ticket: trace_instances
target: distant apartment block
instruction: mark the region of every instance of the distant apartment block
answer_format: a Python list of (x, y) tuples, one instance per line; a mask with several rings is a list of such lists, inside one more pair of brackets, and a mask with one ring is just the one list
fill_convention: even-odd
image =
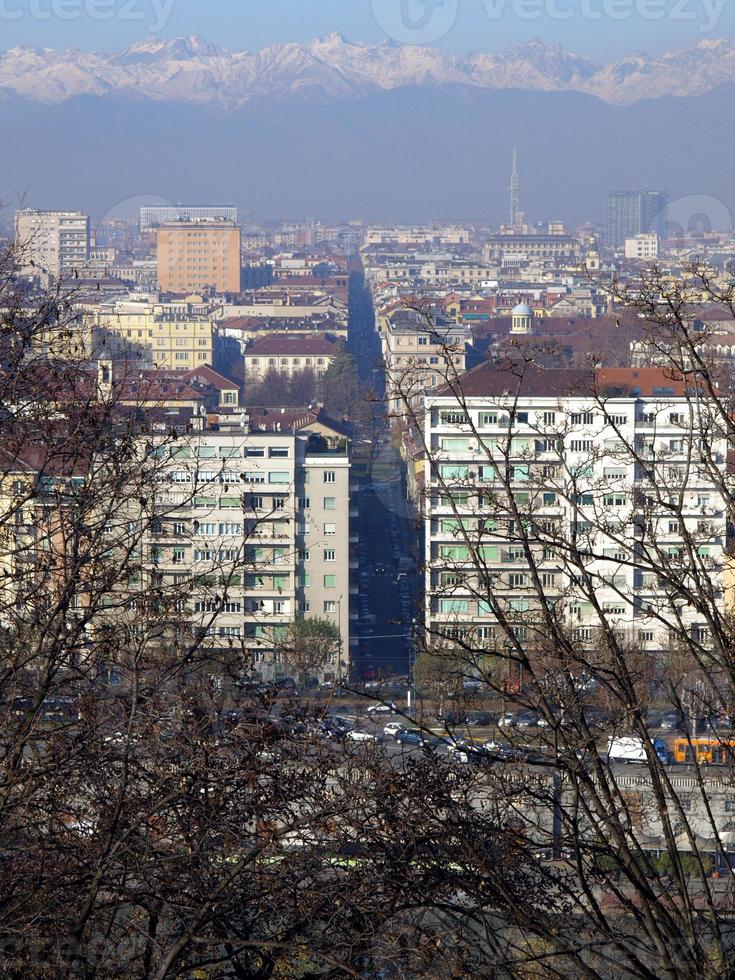
[(557, 264), (555, 263), (569, 264), (578, 262), (582, 254), (581, 242), (575, 237), (563, 234), (522, 234), (510, 233), (490, 236), (483, 249), (483, 259), (489, 263), (495, 263), (502, 269), (510, 269), (536, 263)]
[(653, 260), (659, 257), (659, 237), (654, 233), (637, 235), (633, 238), (626, 239), (625, 246), (625, 258), (633, 260)]
[(238, 212), (236, 207), (231, 205), (212, 205), (198, 206), (172, 205), (170, 206), (145, 206), (140, 209), (140, 227), (141, 233), (153, 231), (162, 225), (179, 222), (218, 221), (227, 221), (237, 226)]
[(241, 280), (241, 231), (231, 222), (213, 221), (184, 222), (161, 225), (157, 230), (157, 265), (159, 285), (162, 291), (170, 293), (189, 294), (212, 290), (217, 293), (239, 293)]
[(71, 278), (87, 265), (90, 255), (90, 239), (89, 216), (77, 211), (54, 211), (22, 210), (15, 214), (15, 241), (21, 264), (20, 273), (31, 278), (37, 277), (45, 284)]
[(668, 194), (656, 191), (648, 191), (627, 190), (613, 192), (608, 197), (607, 242), (610, 247), (623, 249), (626, 241), (641, 234), (652, 233), (664, 240), (667, 236), (667, 213), (669, 202)]

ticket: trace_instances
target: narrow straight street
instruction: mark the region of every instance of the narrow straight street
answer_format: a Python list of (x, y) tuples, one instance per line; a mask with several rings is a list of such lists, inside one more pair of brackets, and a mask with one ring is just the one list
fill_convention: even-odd
[(371, 419), (356, 425), (354, 467), (357, 478), (353, 506), (357, 504), (358, 516), (356, 520), (358, 569), (355, 578), (359, 591), (356, 600), (359, 617), (353, 628), (359, 637), (357, 661), (353, 666), (355, 676), (366, 680), (391, 675), (405, 675), (409, 672), (413, 624), (418, 613), (419, 581), (416, 561), (417, 531), (413, 514), (406, 500), (405, 464), (390, 442), (389, 426), (384, 407), (385, 380), (379, 340), (375, 327), (373, 305), (360, 272), (353, 270), (350, 286), (350, 315), (348, 348), (355, 358), (361, 384), (372, 388), (375, 393)]

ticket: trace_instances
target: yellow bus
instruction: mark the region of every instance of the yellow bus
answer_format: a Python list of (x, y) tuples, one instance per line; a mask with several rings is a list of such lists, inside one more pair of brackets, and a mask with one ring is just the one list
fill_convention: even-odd
[(691, 764), (696, 762), (702, 765), (725, 765), (732, 764), (735, 759), (735, 740), (726, 740), (715, 737), (693, 737), (689, 739), (682, 736), (674, 740), (674, 762), (679, 763)]

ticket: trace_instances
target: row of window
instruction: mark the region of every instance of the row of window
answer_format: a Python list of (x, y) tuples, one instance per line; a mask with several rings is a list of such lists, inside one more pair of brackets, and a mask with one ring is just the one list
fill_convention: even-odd
[[(513, 421), (518, 424), (529, 424), (532, 415), (536, 424), (546, 426), (555, 425), (559, 419), (567, 419), (567, 413), (553, 410), (542, 410), (531, 413), (527, 410), (509, 411), (488, 410), (478, 412), (477, 422), (478, 428), (486, 428), (498, 425), (507, 427)], [(579, 426), (593, 426), (600, 417), (605, 424), (618, 428), (626, 426), (629, 422), (629, 415), (622, 413), (612, 413), (584, 410), (570, 413), (568, 417), (571, 424)], [(667, 412), (662, 410), (658, 412), (648, 412), (638, 415), (635, 420), (639, 424), (652, 425), (657, 423), (661, 424), (682, 425), (688, 422), (687, 416), (681, 412)], [(466, 412), (456, 408), (439, 411), (439, 419), (442, 425), (469, 425), (470, 420)]]

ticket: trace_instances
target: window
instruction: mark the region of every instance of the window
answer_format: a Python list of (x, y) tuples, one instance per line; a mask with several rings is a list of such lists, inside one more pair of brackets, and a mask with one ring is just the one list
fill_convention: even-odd
[(324, 613), (335, 613), (337, 610), (337, 605), (336, 601), (332, 600), (326, 600), (323, 605)]
[(510, 587), (515, 588), (525, 587), (526, 583), (526, 575), (523, 573), (509, 573), (509, 583)]
[(443, 614), (467, 614), (469, 611), (469, 601), (464, 599), (442, 599), (439, 603), (439, 611)]
[(307, 600), (301, 600), (299, 603), (299, 612), (304, 615), (310, 611), (310, 602)]
[(310, 559), (310, 554), (309, 550), (305, 549), (301, 549), (299, 552), (299, 562), (308, 562)]
[(555, 424), (556, 420), (556, 413), (553, 411), (545, 411), (543, 414), (543, 425), (551, 425)]
[(304, 510), (310, 508), (310, 499), (307, 497), (300, 497), (298, 500), (298, 506), (300, 510)]
[(594, 425), (594, 413), (590, 412), (585, 412), (583, 413), (573, 413), (571, 416), (571, 422), (575, 425)]
[(239, 523), (219, 523), (219, 534), (223, 536), (234, 536), (242, 534), (242, 525)]
[(593, 440), (572, 440), (570, 448), (572, 452), (590, 451), (593, 446)]
[(185, 535), (188, 531), (188, 527), (186, 522), (182, 521), (175, 521), (173, 524), (173, 531), (174, 535)]
[(325, 471), (323, 475), (323, 482), (326, 484), (332, 484), (336, 482), (336, 473), (333, 471)]
[(323, 506), (324, 510), (336, 510), (336, 497), (323, 497)]
[(276, 615), (282, 615), (286, 613), (286, 609), (287, 603), (283, 600), (275, 600), (273, 603), (273, 613)]
[(468, 423), (468, 419), (465, 413), (458, 411), (442, 411), (440, 414), (440, 420), (443, 425), (464, 425)]
[(204, 522), (197, 525), (195, 521), (195, 534), (200, 536), (207, 535), (213, 536), (217, 534), (217, 523)]
[(545, 588), (554, 588), (556, 585), (556, 581), (557, 577), (555, 572), (543, 572), (541, 578), (542, 586)]
[(253, 446), (245, 448), (245, 456), (249, 458), (260, 458), (264, 457), (265, 453), (264, 447), (260, 446)]
[(336, 561), (336, 549), (324, 549), (324, 562), (332, 562)]
[(275, 484), (288, 484), (290, 481), (290, 474), (286, 471), (271, 471), (269, 474), (269, 482)]
[(470, 440), (467, 438), (447, 438), (445, 437), (440, 439), (440, 449), (444, 452), (455, 452), (466, 453), (470, 451)]
[(621, 427), (627, 425), (628, 419), (627, 415), (613, 414), (608, 417), (608, 423), (616, 427)]
[(323, 584), (324, 588), (336, 588), (337, 583), (337, 579), (336, 575), (325, 575), (323, 579)]
[(497, 413), (481, 412), (479, 415), (479, 426), (482, 428), (493, 426), (497, 424), (497, 420), (498, 418)]
[(332, 523), (325, 523), (324, 528), (324, 535), (336, 535), (336, 525)]
[(269, 447), (269, 458), (288, 458), (289, 454), (289, 450), (288, 447)]
[(173, 471), (171, 474), (171, 481), (175, 483), (190, 483), (192, 479), (192, 475), (186, 471)]

